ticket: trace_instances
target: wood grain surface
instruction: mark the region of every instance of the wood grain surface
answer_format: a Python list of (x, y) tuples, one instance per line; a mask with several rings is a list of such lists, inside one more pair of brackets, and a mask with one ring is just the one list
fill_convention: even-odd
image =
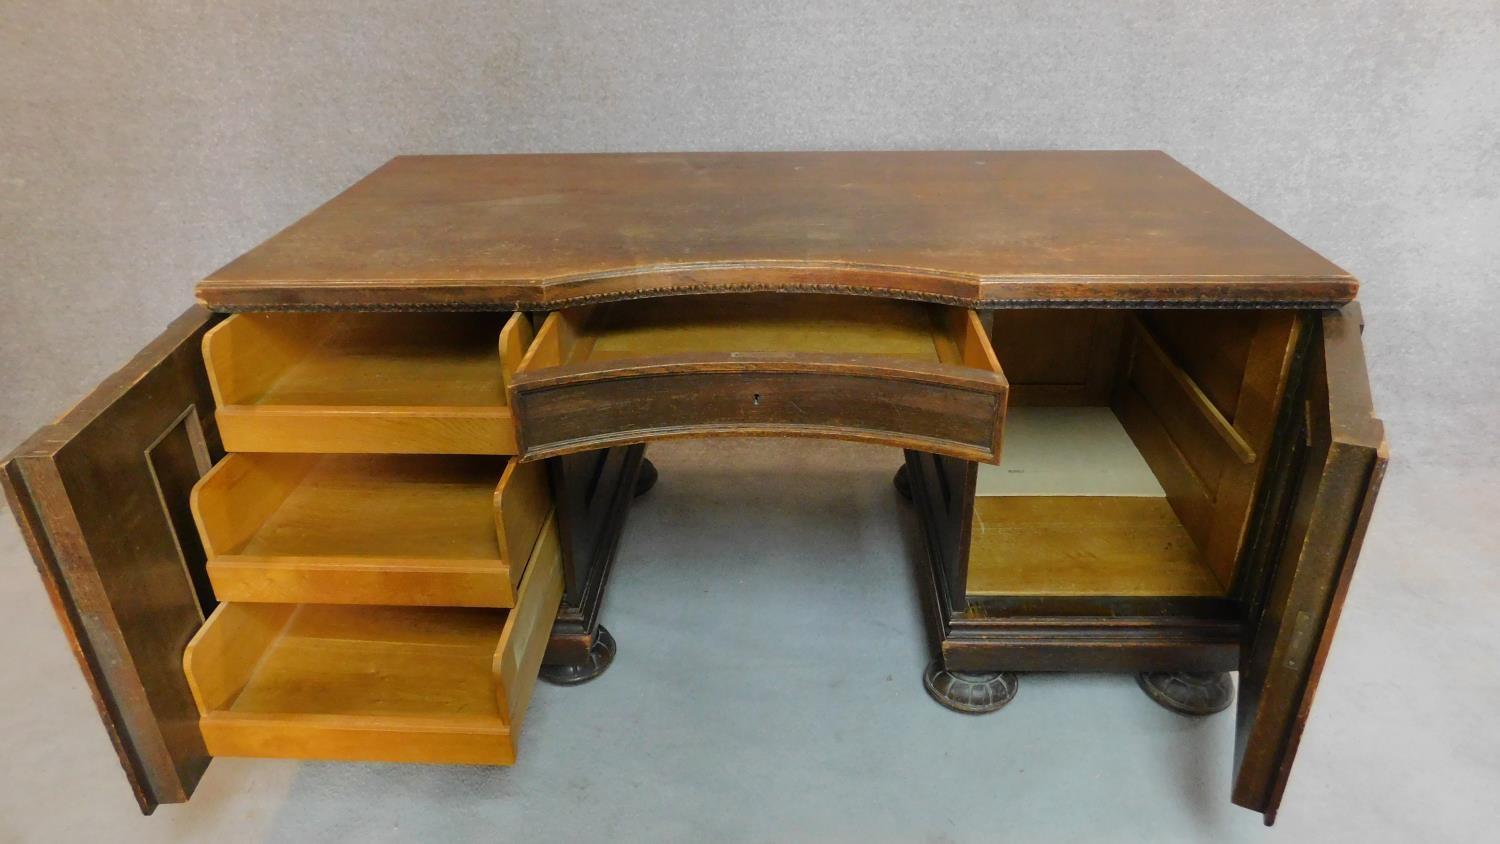
[(687, 292), (743, 290), (811, 290), (923, 299), (979, 307), (1082, 303), (1315, 306), (1350, 301), (1358, 286), (1351, 276), (1159, 151), (945, 151), (413, 156), (395, 158), (317, 210), (203, 280), (196, 289), (200, 302), (219, 310), (407, 308), (553, 308), (566, 304)]
[(1164, 497), (1082, 496), (993, 496), (976, 500), (969, 566), (968, 594), (973, 595), (1159, 596), (1222, 596), (1225, 591), (1211, 572)]

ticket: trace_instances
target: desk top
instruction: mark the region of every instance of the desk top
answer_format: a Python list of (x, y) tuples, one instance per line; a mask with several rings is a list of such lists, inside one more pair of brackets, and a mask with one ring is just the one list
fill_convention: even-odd
[(404, 156), (393, 159), (327, 203), (198, 284), (198, 300), (218, 310), (305, 308), (552, 308), (566, 303), (721, 290), (815, 290), (943, 301), (983, 308), (1031, 305), (1319, 306), (1350, 301), (1358, 288), (1352, 276), (1224, 194), (1163, 152), (1016, 151), (1012, 152), (834, 152)]

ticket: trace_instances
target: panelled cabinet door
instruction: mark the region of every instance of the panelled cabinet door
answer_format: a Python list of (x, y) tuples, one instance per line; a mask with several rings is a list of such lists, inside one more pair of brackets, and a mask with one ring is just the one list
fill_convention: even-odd
[(1268, 825), (1274, 821), (1335, 629), (1387, 459), (1382, 423), (1374, 417), (1360, 336), (1361, 325), (1358, 307), (1352, 305), (1316, 317), (1303, 383), (1291, 411), (1295, 416), (1281, 488), (1272, 504), (1279, 530), (1265, 545), (1265, 593), (1252, 603), (1250, 640), (1242, 655), (1232, 802), (1263, 813)]
[(210, 761), (198, 727), (198, 715), (182, 669), (183, 650), (213, 604), (204, 569), (204, 555), (189, 512), (191, 486), (221, 455), (209, 383), (203, 365), (201, 341), (214, 316), (194, 307), (62, 418), (31, 436), (0, 467), (7, 496), (143, 811), (148, 814), (160, 803), (186, 801)]

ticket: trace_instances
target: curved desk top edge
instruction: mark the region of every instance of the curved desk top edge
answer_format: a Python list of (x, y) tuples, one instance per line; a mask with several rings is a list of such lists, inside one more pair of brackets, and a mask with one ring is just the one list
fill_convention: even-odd
[(911, 269), (736, 264), (732, 265), (634, 269), (570, 279), (534, 281), (449, 279), (395, 280), (278, 280), (273, 288), (258, 282), (204, 281), (197, 286), (198, 302), (213, 311), (230, 312), (324, 310), (506, 310), (541, 311), (600, 302), (689, 294), (770, 292), (839, 294), (925, 301), (985, 310), (1024, 307), (1321, 308), (1341, 305), (1354, 300), (1359, 283), (1350, 276), (1302, 277), (1216, 277), (1044, 276), (990, 279), (975, 279), (938, 276)]

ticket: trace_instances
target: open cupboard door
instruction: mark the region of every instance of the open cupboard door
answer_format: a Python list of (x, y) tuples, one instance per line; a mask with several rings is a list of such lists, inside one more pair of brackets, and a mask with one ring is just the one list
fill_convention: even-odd
[(209, 311), (194, 307), (63, 417), (31, 436), (0, 467), (7, 496), (141, 807), (148, 815), (159, 804), (187, 800), (210, 762), (198, 724), (198, 713), (182, 670), (183, 650), (214, 604), (204, 569), (204, 555), (189, 509), (190, 488), (222, 454), (201, 350), (202, 336), (216, 319)]
[(1265, 573), (1263, 594), (1250, 596), (1249, 639), (1241, 657), (1233, 803), (1263, 813), (1268, 826), (1274, 821), (1336, 626), (1388, 458), (1382, 424), (1374, 416), (1360, 336), (1361, 320), (1357, 305), (1315, 316), (1302, 384), (1289, 410), (1292, 415), (1285, 464), (1274, 468), (1265, 523), (1281, 526), (1264, 534), (1252, 563)]

